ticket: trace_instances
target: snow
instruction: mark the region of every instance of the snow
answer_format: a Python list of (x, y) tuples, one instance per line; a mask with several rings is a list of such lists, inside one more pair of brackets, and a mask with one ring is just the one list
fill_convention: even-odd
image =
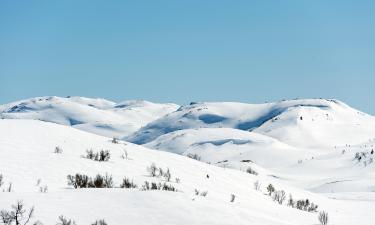
[[(110, 224), (121, 224), (128, 220), (138, 224), (257, 224), (283, 225), (288, 224), (317, 224), (317, 214), (305, 212), (275, 203), (265, 193), (253, 190), (253, 184), (257, 179), (265, 186), (270, 182), (299, 198), (307, 198), (319, 204), (321, 208), (329, 211), (334, 224), (350, 224), (357, 219), (357, 209), (361, 216), (361, 224), (370, 224), (374, 216), (370, 214), (365, 214), (361, 211), (374, 209), (374, 202), (362, 201), (354, 201), (356, 208), (351, 208), (352, 200), (335, 200), (296, 188), (265, 175), (254, 176), (238, 170), (226, 169), (167, 152), (153, 151), (141, 146), (125, 142), (118, 144), (113, 144), (110, 139), (81, 131), (69, 127), (46, 122), (29, 120), (5, 120), (0, 120), (0, 159), (1, 171), (5, 179), (5, 186), (11, 181), (13, 185), (13, 192), (1, 192), (0, 207), (6, 209), (17, 200), (22, 199), (26, 206), (34, 205), (36, 209), (35, 217), (46, 224), (54, 224), (60, 214), (73, 218), (80, 224), (87, 224), (103, 217)], [(112, 173), (117, 186), (124, 176), (133, 179), (135, 183), (140, 184), (146, 180), (162, 181), (162, 178), (153, 178), (148, 176), (146, 169), (152, 162), (161, 167), (170, 169), (173, 177), (181, 178), (181, 183), (170, 182), (180, 191), (176, 192), (156, 191), (141, 191), (137, 189), (73, 189), (68, 187), (66, 178), (67, 174), (82, 173), (90, 175)], [(109, 162), (97, 162), (81, 157), (87, 148), (111, 150), (112, 156)], [(48, 193), (40, 193), (36, 184), (38, 179), (42, 180), (40, 186), (48, 185)], [(194, 189), (209, 191), (205, 197), (194, 195)], [(55, 146), (60, 146), (63, 150), (62, 154), (53, 153)], [(125, 148), (130, 159), (126, 160), (120, 157)], [(229, 202), (231, 193), (237, 195), (234, 203)], [(354, 210), (351, 214), (347, 214), (348, 210)], [(209, 179), (205, 178), (207, 174), (211, 175)]]
[(136, 131), (143, 126), (156, 119), (176, 110), (179, 105), (171, 104), (158, 104), (140, 100), (128, 101), (117, 103), (103, 99), (96, 99), (80, 97), (67, 97), (65, 98), (52, 96), (50, 97), (39, 97), (11, 103), (0, 106), (0, 112), (1, 118), (14, 119), (31, 119), (57, 123), (74, 127), (78, 129), (109, 137), (113, 137), (122, 138)]
[[(271, 182), (278, 189), (284, 189), (287, 194), (292, 193), (295, 199), (309, 199), (319, 205), (319, 210), (329, 211), (330, 224), (351, 225), (372, 225), (375, 217), (371, 212), (375, 209), (375, 155), (373, 151), (375, 143), (375, 118), (336, 100), (316, 99), (292, 100), (261, 104), (252, 104), (229, 102), (201, 102), (179, 107), (173, 104), (158, 104), (145, 101), (128, 101), (116, 103), (107, 100), (78, 97), (40, 97), (0, 106), (0, 166), (0, 171), (6, 180), (3, 189), (12, 182), (13, 192), (0, 192), (0, 209), (5, 209), (21, 198), (27, 206), (36, 206), (36, 218), (47, 224), (54, 224), (61, 213), (74, 219), (80, 224), (89, 224), (104, 217), (109, 224), (123, 224), (125, 220), (138, 224), (287, 224), (293, 225), (318, 224), (317, 215), (275, 203), (266, 193), (265, 187)], [(125, 176), (141, 186), (145, 181), (165, 182), (164, 178), (150, 177), (145, 169), (153, 163), (164, 169), (169, 168), (172, 174), (172, 184), (179, 192), (153, 191), (141, 191), (137, 189), (74, 189), (68, 186), (66, 176), (70, 174), (83, 173), (91, 176), (108, 173), (112, 174), (117, 187)], [(111, 159), (107, 162), (96, 162), (82, 157), (87, 149), (111, 151)], [(193, 195), (195, 189), (209, 192), (206, 197)], [(110, 141), (113, 136), (125, 139), (116, 145)], [(259, 181), (262, 185), (261, 191), (254, 190), (254, 181)], [(193, 154), (200, 156), (200, 162), (186, 157)], [(39, 186), (48, 186), (48, 193), (40, 193)], [(250, 167), (257, 172), (257, 176), (244, 172)], [(56, 146), (63, 148), (63, 154), (53, 153)], [(237, 195), (234, 203), (229, 202), (231, 193)], [(122, 159), (125, 150), (130, 159)], [(180, 178), (181, 182), (176, 184), (175, 177)], [(36, 186), (38, 178), (42, 184)]]

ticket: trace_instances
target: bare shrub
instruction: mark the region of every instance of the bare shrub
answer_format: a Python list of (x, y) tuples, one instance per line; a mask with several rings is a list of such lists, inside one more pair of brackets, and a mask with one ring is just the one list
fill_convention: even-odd
[(122, 184), (119, 186), (122, 188), (137, 188), (137, 185), (131, 181), (127, 178), (125, 177), (123, 180)]
[[(33, 216), (34, 212), (34, 207), (32, 207), (27, 211), (24, 207), (23, 203), (19, 200), (16, 204), (11, 206), (12, 209), (10, 211), (4, 210), (3, 209), (0, 213), (0, 222), (6, 225), (13, 225), (11, 224), (20, 225), (25, 225), (29, 224), (30, 221)], [(33, 223), (33, 225), (40, 224), (38, 221)]]
[(0, 188), (4, 183), (3, 179), (4, 181), (4, 179), (2, 174), (0, 174)]
[(171, 178), (171, 174), (169, 168), (167, 168), (167, 171), (163, 174), (165, 175), (163, 175), (167, 182), (169, 182)]
[(47, 193), (48, 190), (48, 186), (46, 185), (42, 187), (39, 187), (39, 191), (42, 193)]
[(92, 225), (108, 225), (105, 221), (104, 219), (100, 219), (102, 220), (98, 220), (91, 224)]
[(63, 149), (59, 146), (56, 146), (54, 152), (54, 153), (58, 154), (62, 154), (63, 153)]
[(250, 167), (248, 167), (246, 171), (248, 173), (254, 175), (258, 175), (258, 173)]
[(260, 190), (261, 185), (259, 181), (255, 181), (257, 182), (254, 182), (254, 189), (258, 191)]
[(272, 184), (269, 184), (267, 187), (267, 191), (270, 196), (271, 196), (271, 195), (275, 190), (275, 189)]
[(124, 152), (121, 156), (122, 159), (128, 159), (128, 152), (125, 150), (122, 151)]
[(324, 211), (320, 211), (322, 212), (319, 212), (318, 219), (321, 224), (322, 225), (327, 225), (328, 223), (328, 213)]
[(208, 191), (204, 191), (200, 193), (200, 196), (206, 197), (208, 193)]
[(236, 197), (234, 194), (231, 194), (230, 202), (234, 202)]
[(102, 150), (98, 152), (94, 152), (91, 148), (90, 150), (86, 150), (86, 156), (82, 156), (85, 158), (90, 159), (96, 161), (101, 161), (99, 162), (105, 161), (109, 161), (110, 157), (110, 151), (106, 150)]
[(74, 220), (68, 219), (62, 215), (60, 217), (59, 215), (58, 221), (56, 225), (76, 225), (76, 222)]
[(111, 142), (114, 144), (118, 144), (119, 142), (119, 140), (115, 137), (113, 137)]
[(191, 153), (187, 154), (187, 157), (195, 160), (201, 161), (201, 157), (197, 154), (194, 154)]
[(151, 184), (147, 181), (145, 181), (144, 186), (143, 184), (140, 190), (144, 191), (153, 190), (157, 190), (170, 191), (177, 192), (177, 189), (171, 185), (169, 185), (165, 183), (160, 183), (151, 182)]
[(282, 191), (275, 191), (273, 194), (273, 200), (279, 202), (277, 203), (282, 204), (286, 198), (286, 196), (285, 191), (281, 190)]
[(78, 173), (74, 175), (68, 175), (67, 177), (68, 181), (68, 185), (72, 185), (75, 189), (80, 188), (88, 188), (90, 183), (90, 178), (86, 175), (78, 174)]
[(294, 209), (295, 205), (295, 202), (291, 194), (289, 194), (289, 197), (287, 205), (293, 207)]
[(147, 171), (148, 171), (150, 176), (153, 177), (155, 177), (156, 176), (157, 168), (155, 164), (156, 163), (153, 163), (149, 166), (151, 167), (147, 167)]

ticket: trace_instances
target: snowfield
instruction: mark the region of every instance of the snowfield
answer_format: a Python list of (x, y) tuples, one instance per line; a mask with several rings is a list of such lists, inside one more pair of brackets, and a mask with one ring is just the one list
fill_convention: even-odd
[[(319, 225), (318, 212), (307, 212), (287, 205), (290, 193), (294, 200), (307, 199), (319, 206), (317, 211), (328, 211), (330, 225), (373, 225), (375, 220), (375, 169), (375, 118), (336, 100), (315, 99), (295, 100), (261, 104), (252, 104), (225, 102), (207, 103), (193, 103), (182, 107), (172, 104), (157, 104), (144, 101), (128, 101), (121, 103), (114, 103), (103, 99), (46, 97), (40, 97), (0, 106), (0, 172), (3, 176), (0, 195), (0, 209), (8, 210), (18, 200), (22, 200), (27, 208), (35, 206), (35, 220), (39, 220), (44, 224), (56, 224), (60, 215), (74, 219), (78, 225), (90, 224), (99, 219), (104, 219), (109, 225), (132, 224), (243, 224), (266, 225)], [(88, 188), (76, 189), (68, 183), (67, 176), (77, 173), (94, 177), (98, 174), (113, 176), (114, 188)], [(110, 153), (109, 161), (95, 161), (84, 157), (91, 148), (95, 152), (107, 149)], [(286, 198), (281, 205), (267, 194), (267, 187), (271, 183), (278, 191), (285, 190)], [(145, 181), (174, 186), (178, 191), (144, 190)], [(171, 179), (161, 176), (152, 177), (148, 169), (153, 163), (164, 171), (170, 170)], [(137, 188), (119, 188), (124, 177), (137, 184)], [(117, 143), (112, 143), (112, 137), (123, 138)], [(258, 181), (260, 189), (256, 190), (254, 185)], [(63, 152), (54, 153), (57, 147)], [(11, 182), (11, 192), (7, 191)]]

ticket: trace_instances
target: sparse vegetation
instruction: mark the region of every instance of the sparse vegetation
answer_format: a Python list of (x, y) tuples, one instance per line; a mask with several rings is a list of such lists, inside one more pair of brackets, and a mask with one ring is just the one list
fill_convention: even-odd
[(328, 223), (328, 213), (324, 211), (320, 211), (322, 212), (319, 212), (318, 219), (321, 225), (327, 225)]
[(114, 144), (118, 144), (119, 142), (118, 138), (114, 137), (113, 137), (111, 142)]
[(247, 173), (255, 175), (258, 175), (258, 173), (250, 167), (249, 166), (246, 170)]
[(153, 177), (155, 177), (157, 172), (157, 168), (155, 164), (156, 163), (152, 163), (150, 166), (150, 167), (147, 168), (147, 172), (148, 171), (150, 176)]
[(80, 174), (70, 175), (67, 176), (68, 181), (68, 185), (72, 185), (75, 188), (113, 188), (113, 180), (112, 176), (107, 174), (103, 176), (99, 174), (93, 179), (92, 178), (85, 175)]
[(206, 197), (208, 193), (208, 191), (203, 191), (201, 192), (197, 189), (195, 189), (194, 192), (196, 196), (201, 196)]
[(289, 194), (289, 197), (287, 205), (293, 208), (295, 207), (295, 203), (291, 194)]
[(201, 157), (197, 154), (194, 154), (191, 153), (187, 154), (187, 157), (195, 160), (201, 161)]
[[(14, 225), (12, 224), (19, 225), (26, 225), (30, 223), (31, 223), (31, 219), (33, 217), (34, 213), (34, 207), (32, 207), (28, 210), (24, 209), (24, 205), (21, 200), (16, 203), (16, 204), (11, 206), (12, 209), (8, 211), (3, 209), (0, 213), (0, 222), (4, 224), (5, 225)], [(41, 223), (37, 221), (31, 224), (35, 225), (39, 224)]]
[(261, 186), (260, 182), (259, 181), (255, 181), (257, 182), (254, 182), (254, 189), (258, 191), (260, 190)]
[(121, 156), (122, 159), (126, 159), (127, 161), (128, 157), (128, 152), (125, 150), (122, 151), (124, 152)]
[(56, 146), (54, 152), (54, 153), (58, 154), (62, 154), (63, 153), (63, 149), (59, 146)]
[(39, 187), (39, 191), (42, 193), (47, 193), (48, 189), (48, 186), (46, 185), (42, 186), (44, 187)]
[(4, 184), (3, 177), (2, 173), (1, 175), (0, 173), (0, 187)]
[(92, 225), (108, 225), (105, 221), (104, 219), (100, 219), (102, 220), (98, 220), (91, 224)]
[(273, 194), (273, 200), (279, 203), (279, 204), (283, 204), (283, 202), (284, 202), (286, 198), (286, 194), (284, 190), (280, 190), (282, 191), (274, 191)]
[(271, 195), (275, 190), (275, 189), (272, 184), (269, 184), (267, 187), (267, 191), (269, 195), (270, 197)]
[(234, 202), (236, 197), (234, 194), (231, 194), (230, 202)]
[(144, 191), (153, 190), (158, 190), (171, 191), (176, 192), (177, 190), (176, 188), (171, 185), (169, 185), (165, 183), (158, 183), (145, 181), (140, 190)]
[(83, 157), (89, 159), (96, 161), (100, 161), (100, 162), (104, 161), (108, 161), (110, 158), (110, 151), (106, 150), (102, 150), (98, 152), (94, 152), (91, 148), (90, 150), (86, 150), (86, 156)]
[(131, 181), (127, 178), (125, 177), (123, 180), (122, 184), (119, 186), (122, 188), (137, 188), (137, 185)]
[(58, 221), (56, 225), (76, 225), (76, 222), (74, 220), (70, 219), (68, 219), (62, 215), (60, 217), (59, 215)]
[(163, 175), (167, 182), (169, 182), (171, 178), (171, 174), (169, 168), (167, 168), (167, 170)]

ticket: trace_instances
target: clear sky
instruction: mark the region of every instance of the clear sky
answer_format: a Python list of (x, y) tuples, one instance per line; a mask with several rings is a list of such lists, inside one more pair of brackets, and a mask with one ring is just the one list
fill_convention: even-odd
[(13, 1), (2, 0), (0, 4), (0, 104), (31, 97), (47, 95), (101, 97), (117, 101), (128, 99), (143, 99), (159, 102), (173, 102), (184, 104), (193, 101), (238, 101), (255, 103), (282, 99), (319, 97), (339, 99), (368, 113), (375, 114), (375, 1), (301, 0), (289, 1), (285, 0), (245, 1), (202, 0), (170, 1), (157, 0), (143, 1), (80, 1), (76, 0), (52, 1)]

